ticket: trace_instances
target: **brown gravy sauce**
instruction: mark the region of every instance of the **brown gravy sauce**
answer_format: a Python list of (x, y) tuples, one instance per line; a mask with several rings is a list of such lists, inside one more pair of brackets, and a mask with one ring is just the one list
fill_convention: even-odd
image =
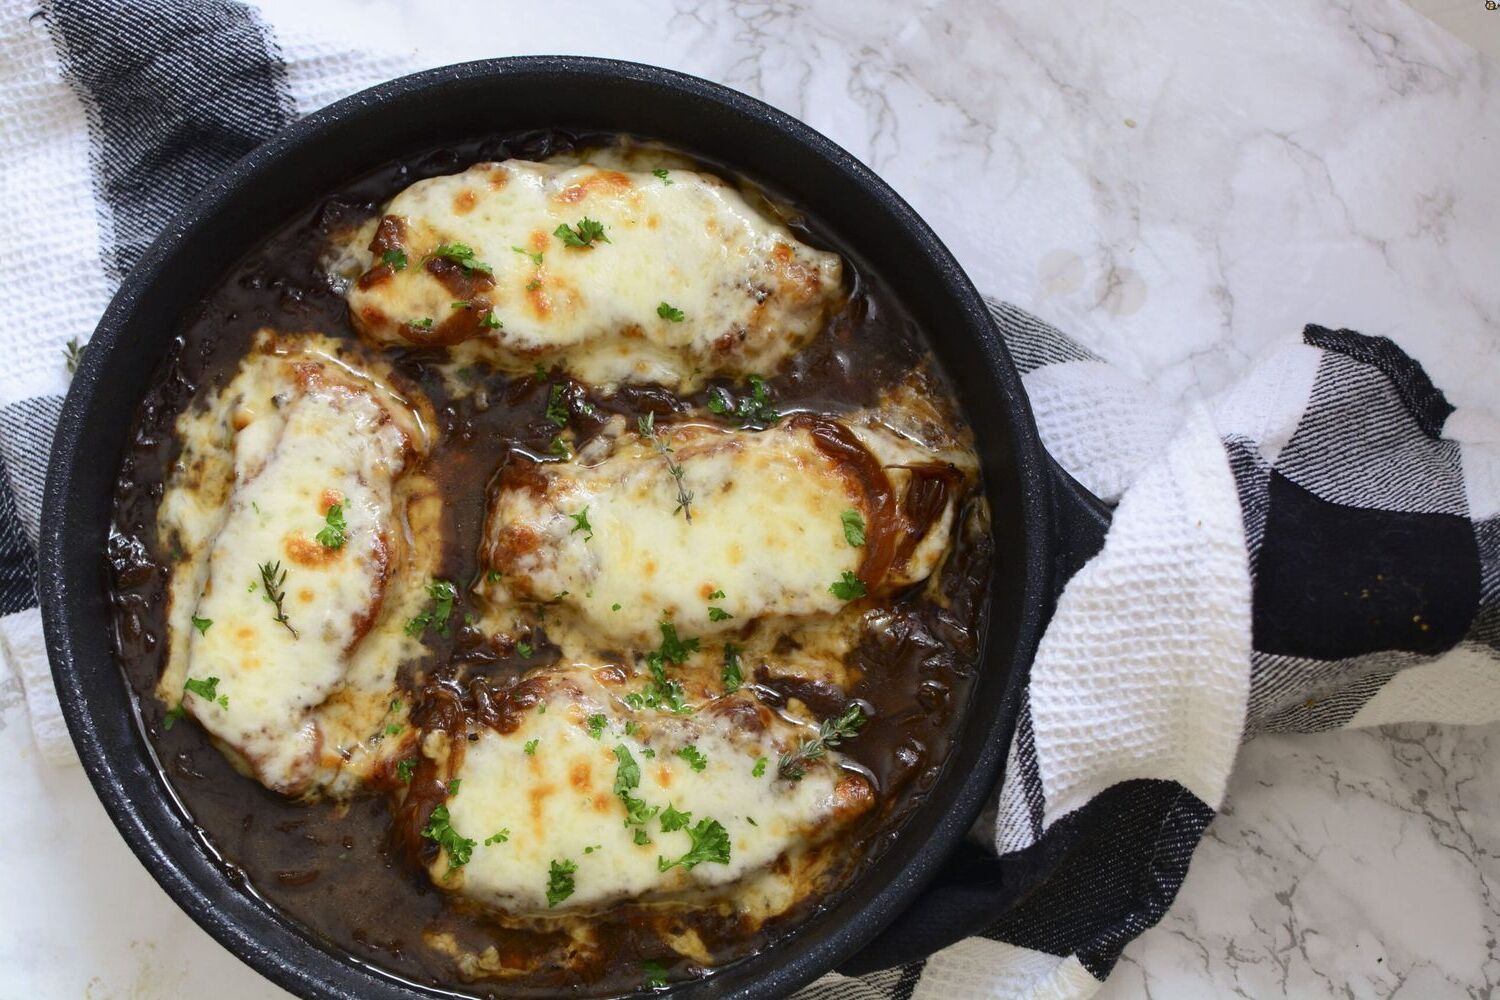
[[(423, 932), (446, 930), (475, 952), (493, 943), (502, 956), (556, 955), (559, 932), (509, 928), (435, 888), (412, 860), (434, 849), (419, 833), (427, 813), (443, 796), (432, 762), (424, 759), (413, 775), (407, 805), (393, 814), (384, 795), (369, 794), (343, 804), (290, 802), (235, 772), (192, 722), (165, 729), (153, 690), (166, 658), (165, 585), (175, 557), (154, 527), (165, 479), (178, 452), (173, 421), (204, 392), (231, 377), (254, 332), (263, 326), (355, 338), (344, 301), (324, 276), (319, 259), (333, 234), (378, 214), (379, 206), (417, 179), (460, 171), (475, 161), (541, 158), (579, 146), (600, 146), (614, 137), (549, 131), (510, 135), (429, 151), (380, 168), (322, 199), (246, 255), (186, 321), (136, 414), (131, 441), (118, 478), (108, 562), (116, 648), (166, 775), (204, 840), (244, 886), (301, 924), (322, 946), (411, 982), (476, 996), (604, 995), (641, 989), (643, 960), (661, 961), (672, 980), (704, 975), (706, 970), (675, 955), (661, 940), (662, 925), (692, 926), (722, 964), (759, 950), (806, 916), (815, 900), (751, 933), (736, 917), (709, 911), (667, 913), (626, 905), (595, 919), (602, 957), (582, 967), (550, 960), (524, 978), (465, 982), (451, 959), (426, 945)], [(773, 710), (796, 697), (825, 717), (857, 698), (872, 716), (859, 736), (840, 747), (876, 787), (880, 804), (825, 850), (834, 851), (846, 879), (882, 850), (937, 777), (967, 698), (984, 621), (993, 545), (967, 497), (941, 579), (941, 602), (914, 589), (887, 602), (887, 613), (851, 655), (864, 678), (850, 692), (757, 668), (746, 684)], [(511, 449), (543, 455), (557, 429), (546, 419), (547, 381), (466, 370), (474, 391), (455, 399), (437, 370), (441, 349), (415, 348), (389, 353), (400, 373), (429, 394), (438, 415), (442, 439), (428, 462), (443, 492), (448, 517), (440, 577), (465, 582), (476, 578), (488, 483)], [(928, 354), (922, 334), (852, 249), (805, 216), (789, 222), (801, 240), (842, 254), (851, 296), (818, 337), (777, 373), (764, 373), (780, 413), (810, 423), (826, 450), (848, 450), (847, 431), (820, 417), (864, 406)], [(429, 656), (402, 669), (421, 723), (457, 733), (468, 716), (505, 729), (507, 716), (530, 704), (522, 669), (555, 661), (557, 649), (542, 647), (524, 663), (471, 627), (455, 627), (449, 636), (430, 638)], [(669, 414), (707, 405), (707, 389), (686, 399), (654, 386), (626, 386), (609, 398), (571, 381), (564, 392), (580, 442), (600, 430), (612, 415)], [(900, 510), (889, 496), (861, 576), (874, 580), (899, 552), (896, 524), (927, 524), (957, 484), (937, 467), (920, 471)], [(730, 178), (734, 172), (708, 162), (704, 168)]]

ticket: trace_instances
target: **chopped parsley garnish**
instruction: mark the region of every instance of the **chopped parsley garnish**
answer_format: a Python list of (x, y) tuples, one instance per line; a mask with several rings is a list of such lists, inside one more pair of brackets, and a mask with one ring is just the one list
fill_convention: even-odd
[(661, 812), (660, 823), (663, 832), (672, 832), (688, 828), (693, 820), (691, 812), (678, 811), (670, 805)]
[(408, 264), (408, 258), (404, 251), (398, 248), (392, 248), (384, 251), (381, 258), (382, 263), (388, 265), (395, 271), (400, 271), (405, 269)]
[(509, 840), (510, 832), (508, 828), (502, 828), (502, 829), (484, 840), (483, 842), (484, 846), (491, 846), (497, 844), (505, 843)]
[(731, 619), (735, 616), (719, 607), (711, 606), (708, 609), (708, 617), (711, 622), (718, 622)]
[(205, 635), (208, 630), (213, 624), (213, 620), (211, 619), (192, 616), (192, 625), (199, 631), (201, 635)]
[(455, 778), (450, 781), (447, 789), (449, 796), (453, 796), (458, 793), (462, 779)]
[(514, 252), (530, 258), (536, 266), (542, 266), (544, 256), (543, 252), (535, 252), (529, 251), (522, 247), (513, 245), (511, 248)]
[(587, 721), (590, 737), (597, 740), (601, 738), (607, 723), (607, 716), (601, 713), (597, 713), (590, 716)]
[(446, 805), (439, 805), (430, 814), (426, 825), (421, 832), (422, 837), (434, 841), (447, 852), (450, 872), (467, 864), (476, 845), (474, 840), (461, 836), (451, 825), (450, 816)]
[(732, 693), (739, 689), (743, 681), (740, 662), (740, 648), (732, 643), (726, 643), (723, 652), (723, 660), (721, 668), (721, 677), (726, 693)]
[(469, 309), (471, 306), (471, 300), (458, 300), (451, 303), (451, 308), (456, 309)]
[(427, 329), (431, 329), (434, 323), (432, 317), (425, 317), (420, 320), (416, 320), (410, 321), (409, 325), (416, 328)]
[(532, 644), (526, 640), (517, 641), (515, 648), (517, 653), (524, 658), (528, 658), (532, 656), (534, 652)]
[(329, 549), (339, 549), (344, 545), (347, 539), (347, 527), (342, 503), (332, 503), (325, 514), (325, 526), (316, 534), (315, 538), (318, 543)]
[(851, 509), (841, 512), (841, 520), (844, 536), (848, 544), (853, 547), (858, 547), (864, 545), (866, 540), (864, 520), (858, 511)]
[(388, 723), (385, 727), (384, 731), (386, 735), (397, 735), (402, 732), (404, 727), (402, 725), (395, 723)]
[(284, 585), (287, 573), (280, 568), (280, 562), (272, 563), (268, 562), (259, 565), (261, 581), (265, 589), (265, 598), (274, 606), (276, 613), (272, 619), (287, 628), (294, 638), (299, 638), (298, 632), (290, 623), (283, 606), (285, 595)]
[(653, 960), (643, 960), (640, 965), (644, 979), (643, 986), (653, 990), (665, 988), (668, 984), (666, 967), (663, 963)]
[(534, 756), (540, 741), (535, 738), (528, 741), (524, 744), (524, 753), (529, 756)]
[(698, 638), (680, 639), (677, 633), (675, 625), (667, 621), (659, 621), (659, 626), (663, 639), (658, 651), (663, 659), (675, 665), (679, 665), (685, 662), (689, 655), (698, 651), (700, 647)]
[(480, 323), (481, 327), (487, 329), (498, 329), (503, 327), (503, 323), (495, 315), (492, 306), (482, 315)]
[(710, 389), (708, 407), (715, 414), (736, 417), (744, 427), (774, 425), (780, 418), (780, 414), (772, 404), (768, 386), (763, 378), (753, 374), (746, 377), (751, 391), (748, 396), (742, 394), (738, 399), (725, 388), (717, 386)]
[(669, 862), (664, 858), (658, 857), (658, 871), (665, 872), (680, 865), (685, 871), (705, 862), (728, 864), (730, 857), (730, 841), (726, 830), (717, 820), (705, 819), (687, 830), (692, 842), (690, 850), (678, 859)]
[(572, 895), (575, 888), (574, 876), (577, 871), (577, 864), (569, 860), (551, 860), (546, 896), (549, 908), (555, 906)]
[(666, 459), (669, 473), (676, 483), (678, 504), (673, 512), (682, 511), (688, 524), (692, 522), (691, 505), (695, 493), (686, 489), (684, 483), (685, 470), (682, 465), (672, 460), (672, 447), (656, 433), (654, 425), (654, 411), (638, 419), (638, 429), (640, 437), (650, 442), (659, 454)]
[(676, 751), (676, 755), (685, 760), (696, 773), (705, 770), (707, 759), (694, 745), (689, 744)]
[(654, 749), (647, 747), (642, 747), (642, 755), (647, 758), (654, 759), (657, 755)]
[(541, 288), (542, 284), (541, 280), (533, 279), (524, 286), (527, 292), (532, 292)]
[(867, 592), (865, 584), (852, 572), (844, 570), (840, 580), (830, 585), (829, 590), (834, 596), (844, 601), (851, 601), (865, 596)]
[(651, 843), (649, 834), (644, 827), (637, 827), (634, 832), (633, 839), (635, 844), (643, 846)]
[(576, 229), (564, 223), (559, 225), (554, 231), (554, 235), (566, 245), (572, 247), (591, 247), (597, 242), (610, 243), (603, 225), (597, 221), (584, 216), (578, 223)]
[(546, 419), (557, 427), (561, 428), (566, 426), (569, 418), (569, 411), (563, 400), (563, 385), (554, 383), (550, 388), (548, 402), (545, 414)]
[(555, 436), (549, 446), (548, 451), (565, 459), (571, 457), (571, 452), (567, 442), (560, 436)]
[(752, 777), (760, 777), (764, 775), (769, 760), (765, 757), (761, 757), (756, 760), (751, 772)]
[(566, 515), (574, 521), (574, 527), (570, 530), (570, 534), (580, 531), (586, 532), (585, 541), (591, 540), (593, 536), (592, 528), (588, 518), (588, 508), (586, 505), (579, 513)]
[(456, 589), (452, 583), (442, 580), (433, 580), (427, 589), (433, 605), (427, 610), (410, 619), (405, 626), (405, 631), (408, 636), (418, 636), (430, 628), (434, 629), (439, 635), (446, 635), (448, 630), (448, 621), (451, 616), (457, 595)]
[(504, 575), (499, 570), (493, 569), (489, 569), (486, 574), (486, 581), (490, 583), (495, 583), (500, 582)]
[(781, 755), (778, 767), (778, 776), (791, 780), (801, 780), (805, 773), (805, 765), (824, 756), (827, 748), (834, 747), (857, 734), (867, 719), (858, 704), (851, 704), (841, 715), (822, 721), (816, 736), (803, 740), (798, 749), (790, 753)]
[(227, 708), (229, 704), (227, 696), (218, 694), (217, 689), (219, 678), (211, 676), (204, 679), (187, 679), (184, 684), (184, 693), (190, 692), (209, 702), (217, 703), (220, 707)]
[(707, 600), (723, 600), (726, 596), (725, 592), (721, 589), (716, 589), (708, 595)]
[(488, 264), (475, 259), (475, 252), (472, 247), (462, 243), (440, 244), (427, 256), (447, 259), (461, 266), (465, 273), (480, 272), (486, 274), (492, 274), (492, 267)]
[(621, 609), (622, 605), (618, 603), (614, 603), (611, 607), (611, 611), (618, 611)]
[(665, 301), (661, 301), (656, 310), (659, 317), (675, 323), (683, 322), (685, 318), (685, 314), (682, 310), (675, 307)]
[[(640, 768), (627, 746), (622, 743), (615, 746), (614, 751), (617, 762), (617, 771), (614, 786), (614, 792), (621, 800), (626, 812), (624, 825), (642, 827), (659, 811), (656, 807), (651, 807), (643, 800), (635, 797), (632, 793), (640, 784)], [(636, 843), (646, 842), (636, 837)]]
[(665, 168), (659, 168), (652, 171), (652, 174), (662, 181), (664, 184), (669, 185), (674, 183), (669, 177), (669, 171)]
[(414, 770), (418, 763), (418, 760), (414, 758), (408, 758), (399, 762), (396, 767), (396, 772), (400, 781), (404, 783), (410, 783)]

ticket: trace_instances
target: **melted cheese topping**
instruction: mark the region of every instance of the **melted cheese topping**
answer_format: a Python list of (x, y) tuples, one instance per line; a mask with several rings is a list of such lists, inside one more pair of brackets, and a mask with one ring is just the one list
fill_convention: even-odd
[[(271, 789), (294, 794), (358, 776), (405, 713), (394, 697), (394, 667), (410, 642), (401, 633), (401, 613), (419, 599), (427, 567), (411, 556), (413, 527), (430, 536), (437, 528), (429, 486), (407, 473), (429, 444), (423, 419), (380, 376), (353, 367), (332, 343), (314, 335), (292, 343), (264, 334), (233, 380), (202, 407), (178, 420), (185, 450), (162, 502), (160, 524), (186, 556), (172, 574), (168, 665), (157, 692), (196, 717), (237, 762)], [(345, 523), (343, 545), (331, 548), (316, 539), (333, 504), (339, 504)], [(279, 622), (262, 567), (270, 566), (286, 621)]]
[[(807, 865), (795, 863), (809, 846), (824, 841), (874, 802), (865, 778), (840, 770), (837, 752), (809, 766), (800, 782), (778, 777), (777, 758), (809, 733), (743, 695), (725, 696), (690, 716), (629, 709), (621, 699), (626, 692), (618, 667), (594, 671), (572, 668), (549, 672), (530, 681), (536, 701), (510, 733), (483, 730), (477, 742), (465, 742), (454, 774), (461, 785), (445, 803), (454, 832), (475, 842), (469, 862), (457, 868), (445, 849), (430, 868), (436, 883), (513, 914), (556, 915), (602, 909), (622, 899), (706, 902), (734, 894), (746, 910), (769, 916), (806, 891)], [(666, 807), (691, 814), (690, 827), (715, 820), (727, 835), (727, 855), (693, 865), (662, 868), (692, 851), (694, 841), (687, 829), (663, 830)], [(630, 823), (621, 792), (644, 802), (649, 818), (639, 825)], [(574, 866), (569, 893), (550, 883), (553, 864)]]
[[(692, 493), (691, 522), (678, 507), (677, 483), (656, 446), (620, 424), (570, 462), (534, 464), (520, 458), (503, 476), (489, 513), (485, 559), (495, 573), (479, 589), (497, 608), (487, 619), (504, 628), (514, 605), (538, 601), (582, 619), (599, 648), (652, 645), (658, 616), (666, 615), (692, 635), (728, 635), (757, 618), (789, 619), (836, 615), (850, 600), (837, 592), (853, 573), (872, 596), (908, 585), (930, 575), (946, 550), (959, 489), (943, 487), (925, 524), (906, 512), (919, 469), (935, 470), (958, 483), (972, 474), (973, 457), (960, 449), (942, 453), (902, 435), (872, 412), (832, 421), (797, 418), (757, 433), (704, 424), (658, 425), (657, 434), (683, 472), (682, 488)], [(845, 534), (845, 513), (853, 511), (867, 539), (852, 545)]]
[[(360, 276), (347, 290), (352, 317), (364, 336), (379, 344), (455, 344), (455, 362), (483, 361), (516, 372), (557, 363), (586, 381), (605, 386), (627, 380), (655, 382), (690, 390), (709, 377), (771, 370), (810, 339), (842, 292), (840, 258), (800, 244), (786, 227), (761, 215), (736, 191), (712, 175), (672, 169), (667, 177), (582, 165), (512, 161), (477, 164), (462, 173), (420, 181), (393, 198), (378, 230), (373, 223), (354, 234), (335, 267)], [(602, 223), (607, 240), (584, 247), (568, 246), (553, 233), (562, 225), (577, 227), (584, 217)], [(429, 256), (443, 245), (462, 244), (475, 252), (469, 264)], [(403, 268), (384, 262), (388, 250), (406, 255)]]

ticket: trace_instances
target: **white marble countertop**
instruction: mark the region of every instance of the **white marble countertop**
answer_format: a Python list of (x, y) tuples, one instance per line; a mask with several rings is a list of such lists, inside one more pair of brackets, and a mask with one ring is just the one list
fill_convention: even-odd
[[(504, 5), (476, 23), (472, 5), (272, 0), (266, 6), (292, 52), (305, 29), (356, 48), (394, 45), (417, 66), (502, 54), (561, 51), (622, 57), (684, 69), (751, 92), (801, 117), (873, 165), (935, 226), (983, 290), (1030, 309), (1154, 382), (1170, 397), (1219, 391), (1259, 353), (1310, 321), (1392, 336), (1418, 358), (1456, 404), (1495, 399), (1500, 380), (1500, 70), (1396, 0), (990, 3), (979, 0), (777, 0), (720, 4), (636, 0), (623, 17), (586, 2)], [(1452, 997), (1489, 995), (1500, 982), (1500, 725), (1460, 730), (1411, 725), (1379, 731), (1258, 739), (1245, 747), (1223, 813), (1214, 823), (1171, 913), (1129, 948), (1102, 997), (1246, 996)], [(0, 992), (8, 996), (233, 999), (282, 995), (213, 943), (163, 895), (117, 837), (78, 768), (42, 764), (32, 745), (17, 682), (0, 680), (0, 758), (9, 761), (10, 794), (0, 824)], [(1449, 432), (1500, 441), (1500, 426), (1468, 426)], [(303, 91), (304, 105), (336, 96)]]

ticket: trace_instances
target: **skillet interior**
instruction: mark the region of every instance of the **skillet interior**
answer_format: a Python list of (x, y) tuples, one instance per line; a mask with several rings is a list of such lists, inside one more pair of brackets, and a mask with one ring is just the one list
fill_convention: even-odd
[(976, 436), (992, 508), (998, 555), (990, 627), (970, 714), (940, 784), (866, 875), (792, 935), (767, 951), (678, 990), (679, 995), (782, 995), (852, 953), (910, 901), (971, 822), (998, 774), (1014, 719), (1014, 697), (1034, 649), (1042, 609), (1049, 527), (1041, 457), (1020, 385), (973, 288), (947, 252), (899, 198), (848, 155), (799, 124), (747, 98), (692, 78), (631, 64), (563, 57), (481, 62), (407, 78), (356, 96), (312, 117), (248, 157), (168, 230), (129, 278), (101, 324), (64, 408), (49, 478), (42, 555), (42, 596), (57, 684), (82, 758), (107, 808), (137, 853), (178, 902), (231, 949), (278, 982), (306, 995), (395, 996), (403, 992), (391, 979), (318, 949), (295, 927), (237, 887), (235, 873), (212, 860), (159, 774), (109, 645), (103, 564), (112, 485), (133, 410), (183, 317), (244, 251), (314, 196), (401, 152), (496, 131), (548, 126), (633, 132), (684, 145), (762, 178), (816, 211), (848, 244), (859, 248), (924, 329), (952, 379)]

